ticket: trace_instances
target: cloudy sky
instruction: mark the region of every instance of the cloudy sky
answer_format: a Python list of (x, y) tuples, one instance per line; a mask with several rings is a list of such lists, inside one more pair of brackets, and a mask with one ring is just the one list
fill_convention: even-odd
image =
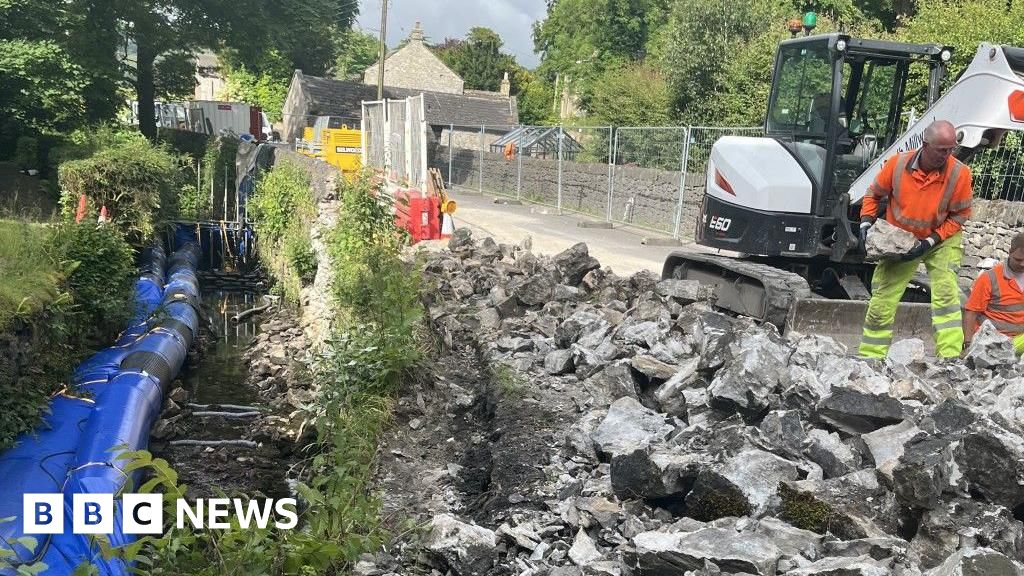
[[(463, 38), (471, 27), (476, 26), (491, 28), (499, 34), (504, 42), (504, 51), (513, 55), (521, 65), (531, 68), (537, 64), (538, 56), (533, 53), (532, 26), (534, 21), (542, 19), (546, 12), (545, 0), (389, 0), (387, 27), (387, 45), (392, 47), (408, 36), (416, 21), (420, 22), (430, 42), (442, 42), (446, 37)], [(359, 0), (360, 6), (358, 25), (362, 30), (378, 35), (380, 26), (381, 0)]]

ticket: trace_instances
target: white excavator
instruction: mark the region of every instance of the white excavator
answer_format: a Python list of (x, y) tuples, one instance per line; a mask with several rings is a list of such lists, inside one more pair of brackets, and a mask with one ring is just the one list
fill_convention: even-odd
[[(953, 153), (963, 161), (984, 148), (997, 147), (1007, 131), (1024, 131), (1024, 48), (981, 44), (972, 62), (948, 89), (940, 91), (953, 50), (949, 46), (912, 44), (854, 38), (839, 33), (794, 38), (779, 43), (763, 137), (725, 136), (714, 142), (707, 166), (706, 186), (696, 230), (696, 244), (719, 251), (675, 251), (664, 261), (663, 278), (695, 279), (713, 286), (717, 307), (775, 324), (781, 331), (829, 334), (855, 348), (860, 336), (873, 268), (859, 248), (857, 230), (861, 200), (886, 159), (898, 153), (921, 147), (923, 130), (935, 119), (949, 120), (957, 129), (958, 149)], [(898, 309), (896, 338), (914, 336), (930, 340), (927, 280), (920, 276)], [(926, 110), (904, 129), (903, 117), (914, 105)]]

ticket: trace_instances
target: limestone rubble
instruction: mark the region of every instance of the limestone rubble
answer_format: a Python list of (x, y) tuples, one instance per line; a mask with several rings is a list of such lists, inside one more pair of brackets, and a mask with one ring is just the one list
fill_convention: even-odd
[[(507, 426), (485, 440), (493, 460), (485, 496), (501, 506), (480, 507), (449, 500), (449, 509), (430, 518), (429, 535), (360, 561), (356, 574), (677, 575), (885, 575), (1024, 574), (1024, 432), (1024, 364), (1018, 364), (1006, 339), (986, 328), (963, 361), (939, 361), (926, 355), (918, 342), (901, 343), (888, 361), (862, 361), (823, 334), (782, 337), (773, 328), (712, 310), (701, 287), (683, 280), (663, 281), (645, 272), (624, 279), (598, 266), (582, 243), (552, 258), (532, 254), (528, 247), (482, 244), (460, 228), (446, 249), (430, 254), (424, 271), (434, 289), (425, 296), (432, 328), (445, 347), (471, 341), (488, 366), (506, 366), (521, 377), (519, 401), (489, 398), (481, 387), (473, 400), (521, 415), (540, 410), (552, 423), (531, 437), (527, 429), (511, 443)], [(530, 462), (515, 462), (519, 444), (536, 447)], [(499, 467), (521, 466), (522, 479), (502, 475)]]

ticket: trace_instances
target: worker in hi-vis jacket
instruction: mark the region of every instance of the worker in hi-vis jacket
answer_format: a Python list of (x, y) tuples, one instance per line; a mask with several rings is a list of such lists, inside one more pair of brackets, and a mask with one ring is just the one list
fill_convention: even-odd
[(889, 223), (913, 233), (918, 239), (917, 244), (901, 258), (884, 260), (878, 263), (873, 273), (872, 292), (865, 318), (859, 352), (862, 357), (881, 358), (886, 356), (892, 340), (894, 320), (898, 305), (919, 264), (924, 261), (931, 284), (931, 309), (937, 356), (944, 358), (958, 357), (962, 351), (964, 338), (957, 273), (962, 257), (962, 226), (970, 216), (973, 192), (971, 170), (951, 154), (957, 144), (955, 128), (949, 121), (937, 120), (924, 130), (922, 148), (895, 155), (887, 160), (864, 197), (861, 210), (860, 239), (863, 247), (869, 229), (880, 215), (879, 208), (884, 200), (889, 200), (884, 217)]
[(1024, 353), (1024, 233), (1018, 233), (1011, 240), (1007, 259), (979, 275), (973, 285), (971, 294), (965, 306), (964, 327), (965, 347), (969, 345), (982, 322), (986, 320), (990, 321), (998, 331), (1011, 339), (1018, 354)]

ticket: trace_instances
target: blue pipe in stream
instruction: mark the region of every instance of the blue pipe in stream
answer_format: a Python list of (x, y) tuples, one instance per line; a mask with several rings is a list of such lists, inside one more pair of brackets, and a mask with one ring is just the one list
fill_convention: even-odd
[[(16, 446), (0, 457), (0, 518), (14, 517), (15, 521), (0, 524), (0, 546), (12, 550), (21, 563), (40, 561), (49, 566), (42, 574), (49, 576), (69, 576), (82, 561), (93, 561), (102, 576), (128, 574), (128, 567), (119, 561), (105, 562), (87, 534), (72, 534), (72, 507), (74, 494), (117, 494), (130, 481), (136, 486), (140, 472), (125, 474), (111, 449), (124, 444), (128, 452), (148, 448), (149, 430), (159, 414), (166, 389), (179, 372), (199, 327), (199, 288), (196, 270), (201, 253), (193, 235), (177, 234), (175, 240), (182, 247), (168, 258), (161, 247), (147, 249), (141, 256), (140, 276), (135, 286), (135, 312), (128, 326), (112, 346), (96, 353), (77, 367), (72, 379), (79, 389), (86, 391), (90, 399), (59, 395), (52, 400), (50, 412), (39, 429), (18, 439)], [(11, 541), (24, 535), (22, 529), (22, 495), (29, 493), (64, 493), (64, 533), (34, 536), (40, 543), (33, 552)], [(137, 536), (123, 533), (118, 509), (109, 539), (114, 547), (131, 543)], [(0, 576), (15, 572), (0, 570)]]

